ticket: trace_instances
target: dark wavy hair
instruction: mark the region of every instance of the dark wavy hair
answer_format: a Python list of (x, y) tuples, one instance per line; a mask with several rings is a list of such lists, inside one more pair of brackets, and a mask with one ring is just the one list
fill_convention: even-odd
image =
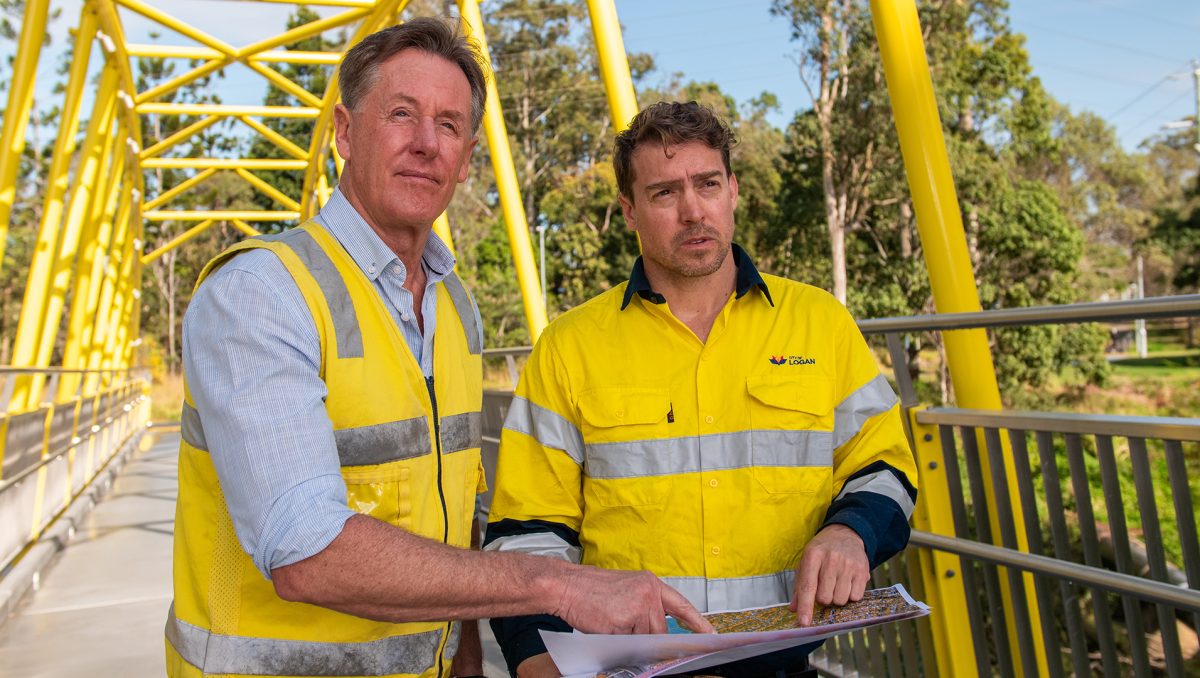
[(343, 104), (353, 111), (378, 81), (380, 65), (405, 49), (417, 49), (443, 58), (457, 65), (465, 75), (471, 91), (471, 115), (472, 133), (477, 132), (482, 120), (486, 98), (486, 80), (482, 56), (477, 43), (460, 33), (457, 22), (430, 17), (420, 17), (381, 30), (366, 37), (347, 52), (339, 68), (339, 82)]
[(616, 136), (613, 157), (614, 170), (620, 193), (633, 202), (632, 187), (635, 178), (632, 166), (632, 156), (637, 147), (645, 143), (660, 144), (664, 147), (698, 141), (721, 153), (727, 175), (731, 174), (730, 153), (731, 147), (737, 143), (736, 138), (729, 126), (707, 107), (694, 101), (684, 102), (658, 102), (640, 111), (632, 120), (629, 127)]

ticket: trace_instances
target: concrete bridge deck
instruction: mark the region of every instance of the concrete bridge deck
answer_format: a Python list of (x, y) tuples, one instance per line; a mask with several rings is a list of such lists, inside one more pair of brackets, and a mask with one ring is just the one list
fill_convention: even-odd
[[(164, 675), (163, 626), (171, 595), (171, 559), (174, 511), (177, 494), (176, 461), (179, 433), (151, 432), (118, 476), (110, 493), (98, 504), (76, 532), (56, 564), (43, 574), (39, 589), (25, 599), (14, 616), (0, 626), (0, 678), (138, 678)], [(497, 678), (506, 674), (499, 651), (484, 623), (486, 674)]]

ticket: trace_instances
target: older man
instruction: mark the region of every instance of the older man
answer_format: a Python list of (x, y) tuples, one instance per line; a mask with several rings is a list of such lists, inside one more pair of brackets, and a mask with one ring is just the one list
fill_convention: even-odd
[[(502, 435), (496, 490), (485, 548), (501, 552), (538, 554), (610, 568), (650, 569), (705, 612), (792, 603), (802, 625), (811, 622), (814, 603), (841, 605), (861, 597), (872, 568), (906, 546), (915, 496), (915, 464), (903, 431), (897, 400), (847, 310), (822, 289), (759, 273), (748, 255), (733, 242), (739, 185), (730, 165), (731, 130), (708, 109), (693, 103), (658, 103), (640, 112), (616, 141), (614, 165), (625, 222), (639, 234), (643, 252), (626, 282), (559, 317), (540, 338), (525, 369)], [(571, 628), (571, 621), (542, 616), (491, 621), (510, 667), (523, 676), (556, 675), (537, 630)], [(805, 672), (807, 646), (704, 671), (748, 678), (767, 678)]]
[(707, 628), (687, 600), (646, 572), (609, 572), (526, 556), (469, 551), (475, 494), (484, 487), (480, 463), (481, 327), (475, 303), (453, 271), (455, 260), (430, 229), (465, 177), (483, 111), (485, 83), (478, 55), (451, 25), (439, 20), (419, 19), (372, 35), (349, 52), (339, 70), (343, 102), (334, 112), (338, 149), (346, 161), (340, 184), (316, 219), (280, 235), (252, 239), (227, 250), (205, 268), (184, 323), (185, 396), (175, 540), (175, 597), (166, 627), (169, 675), (439, 676), (481, 674), (477, 635), (463, 631), (464, 650), (459, 651), (460, 621), (500, 615), (549, 613), (565, 617), (577, 627), (601, 632), (662, 631), (666, 612)]

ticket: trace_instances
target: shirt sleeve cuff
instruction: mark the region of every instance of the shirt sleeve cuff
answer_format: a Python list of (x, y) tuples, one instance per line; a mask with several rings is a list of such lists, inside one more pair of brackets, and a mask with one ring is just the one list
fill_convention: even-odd
[(491, 627), (503, 654), (511, 676), (516, 677), (518, 666), (528, 658), (548, 652), (539, 632), (541, 630), (564, 632), (570, 632), (573, 628), (560, 618), (550, 615), (532, 615), (519, 617), (499, 618), (490, 620)]
[(252, 555), (255, 566), (270, 581), (272, 569), (295, 563), (315, 555), (323, 550), (339, 535), (348, 519), (356, 514), (346, 503), (346, 488), (341, 476), (326, 476), (313, 478), (293, 487), (274, 501), (264, 521), (260, 541)]

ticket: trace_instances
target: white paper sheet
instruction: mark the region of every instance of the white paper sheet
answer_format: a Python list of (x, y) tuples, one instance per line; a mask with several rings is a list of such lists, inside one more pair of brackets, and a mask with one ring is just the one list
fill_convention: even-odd
[(889, 622), (917, 618), (929, 614), (929, 607), (911, 597), (901, 584), (891, 587), (912, 605), (912, 609), (901, 613), (826, 625), (767, 632), (706, 634), (603, 635), (597, 634), (541, 632), (548, 650), (562, 674), (571, 678), (586, 676), (590, 678), (600, 672), (620, 667), (640, 667), (638, 675), (645, 678), (688, 670), (695, 670), (814, 642), (854, 630)]

